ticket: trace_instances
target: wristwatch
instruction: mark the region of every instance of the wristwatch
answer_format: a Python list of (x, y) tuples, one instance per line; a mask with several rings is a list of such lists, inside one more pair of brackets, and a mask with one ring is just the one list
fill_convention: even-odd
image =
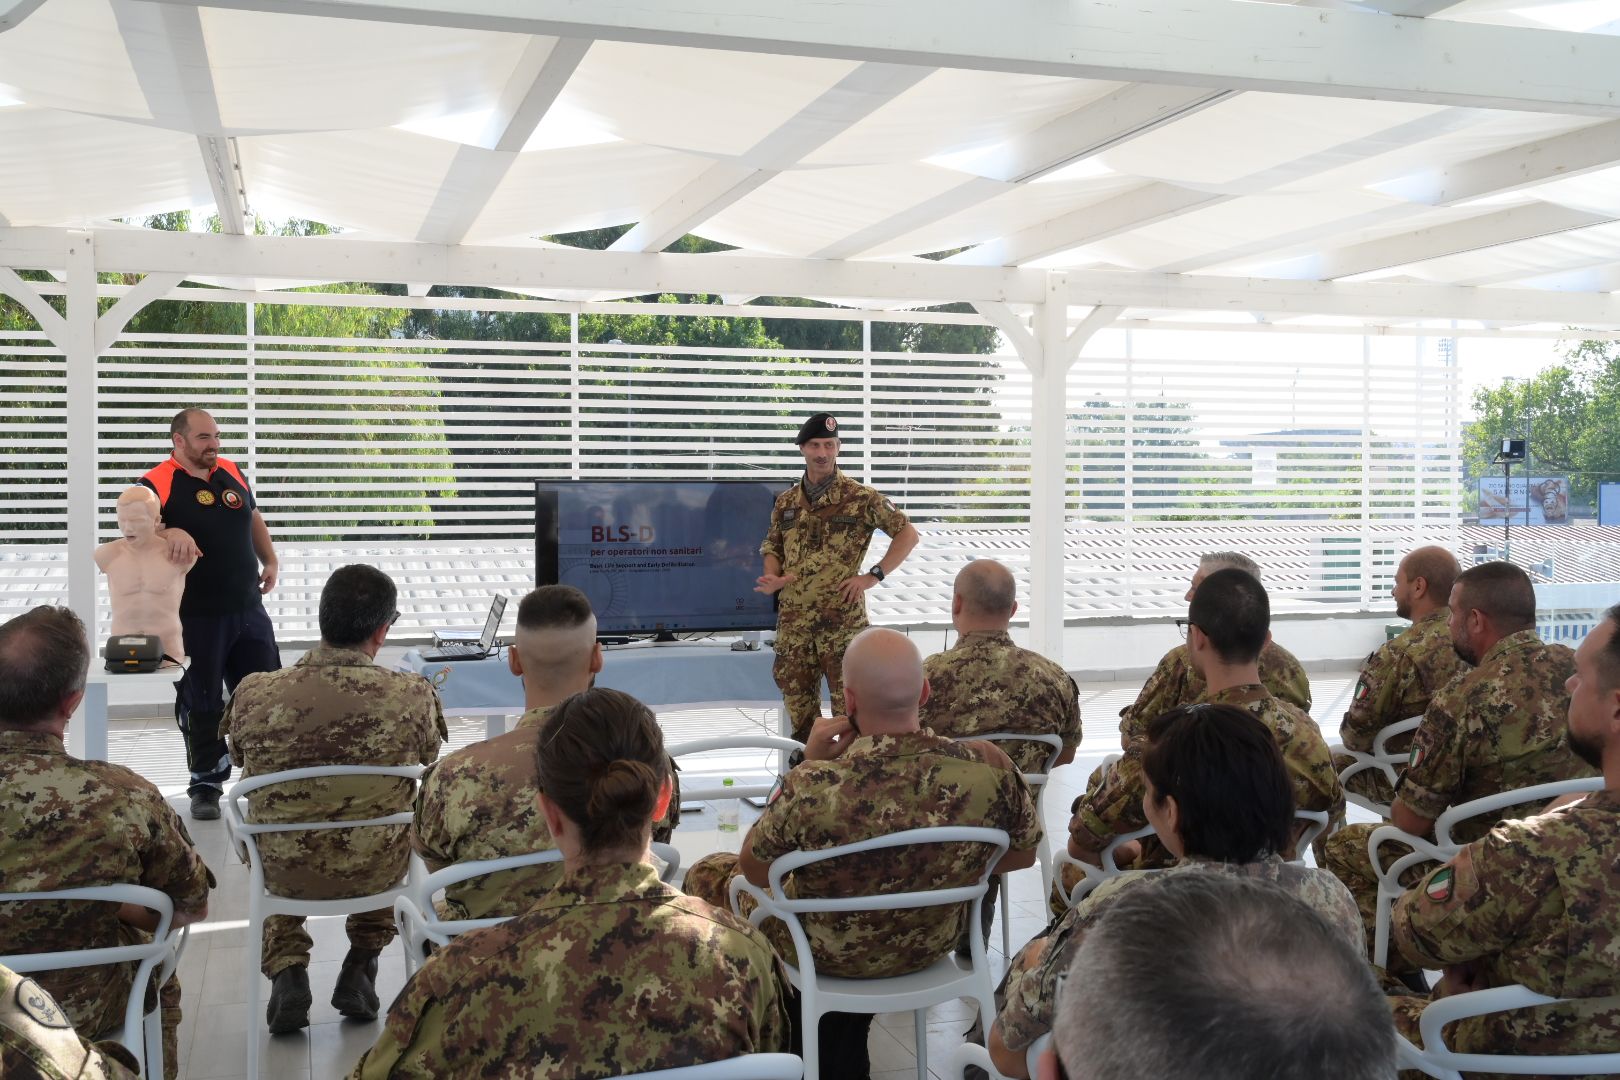
[(886, 576), (880, 564), (876, 564), (866, 572), (875, 578), (880, 583), (884, 582)]

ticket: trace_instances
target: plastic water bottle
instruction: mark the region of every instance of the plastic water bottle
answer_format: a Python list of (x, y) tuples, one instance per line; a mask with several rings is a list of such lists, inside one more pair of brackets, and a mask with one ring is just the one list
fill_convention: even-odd
[[(717, 804), (717, 828), (720, 834), (722, 850), (735, 851), (740, 845), (739, 825), (740, 811), (739, 800), (734, 796), (720, 799)], [(729, 791), (734, 785), (734, 780), (728, 777), (722, 780), (722, 786)]]

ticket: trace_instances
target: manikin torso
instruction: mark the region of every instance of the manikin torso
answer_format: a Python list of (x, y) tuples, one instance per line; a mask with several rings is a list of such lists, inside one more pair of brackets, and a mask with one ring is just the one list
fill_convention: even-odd
[(107, 575), (111, 608), (111, 634), (155, 634), (161, 638), (165, 655), (178, 659), (185, 655), (179, 609), (187, 573), (196, 559), (178, 563), (171, 560), (167, 541), (157, 534), (157, 504), (155, 496), (150, 499), (119, 500), (118, 519), (123, 538), (99, 546), (93, 554), (97, 565)]

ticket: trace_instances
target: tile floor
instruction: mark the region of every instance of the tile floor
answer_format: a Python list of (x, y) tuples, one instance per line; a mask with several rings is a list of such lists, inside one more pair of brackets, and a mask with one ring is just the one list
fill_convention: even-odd
[[(307, 1032), (270, 1038), (260, 1017), (245, 1016), (246, 870), (229, 855), (224, 822), (189, 822), (190, 833), (219, 880), (206, 921), (195, 926), (180, 966), (185, 1017), (180, 1030), (180, 1076), (189, 1080), (219, 1080), (245, 1076), (247, 1039), (252, 1035), (262, 1055), (261, 1076), (278, 1080), (324, 1080), (344, 1076), (376, 1036), (380, 1025), (343, 1020), (327, 1002), (347, 945), (340, 918), (312, 919), (309, 930), (315, 942), (310, 975), (315, 1002)], [(1051, 835), (1063, 836), (1071, 801), (1098, 760), (1117, 748), (1117, 711), (1134, 697), (1137, 684), (1086, 684), (1081, 699), (1087, 729), (1077, 762), (1056, 772), (1043, 797), (1043, 818)], [(179, 741), (170, 720), (116, 719), (110, 730), (110, 756), (151, 778), (184, 816), (185, 779)], [(870, 1045), (874, 1080), (898, 1080), (917, 1076), (914, 1026), (910, 1014), (883, 1015), (872, 1028)], [(775, 716), (733, 708), (678, 713), (661, 718), (671, 741), (759, 729)], [(970, 1007), (957, 1002), (928, 1012), (928, 1075), (942, 1080), (949, 1054), (973, 1019)], [(1011, 930), (1015, 950), (1046, 924), (1038, 869), (1014, 874), (1011, 884)], [(1313, 672), (1314, 714), (1332, 736), (1350, 692), (1354, 671)], [(701, 811), (688, 815), (677, 837), (687, 866), (712, 833), (712, 814)], [(755, 755), (707, 762), (689, 769), (694, 779), (713, 773), (742, 776), (768, 765)], [(387, 1004), (404, 982), (403, 959), (396, 946), (382, 956), (377, 990)], [(483, 719), (451, 720), (447, 752), (484, 736)], [(998, 914), (990, 942), (996, 979), (1005, 971)]]

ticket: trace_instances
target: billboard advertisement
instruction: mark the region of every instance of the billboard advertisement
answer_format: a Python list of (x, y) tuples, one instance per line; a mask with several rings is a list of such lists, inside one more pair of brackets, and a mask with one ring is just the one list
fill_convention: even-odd
[(1568, 524), (1569, 483), (1567, 477), (1515, 477), (1510, 480), (1502, 477), (1481, 477), (1479, 481), (1479, 519), (1481, 524), (1539, 525)]

